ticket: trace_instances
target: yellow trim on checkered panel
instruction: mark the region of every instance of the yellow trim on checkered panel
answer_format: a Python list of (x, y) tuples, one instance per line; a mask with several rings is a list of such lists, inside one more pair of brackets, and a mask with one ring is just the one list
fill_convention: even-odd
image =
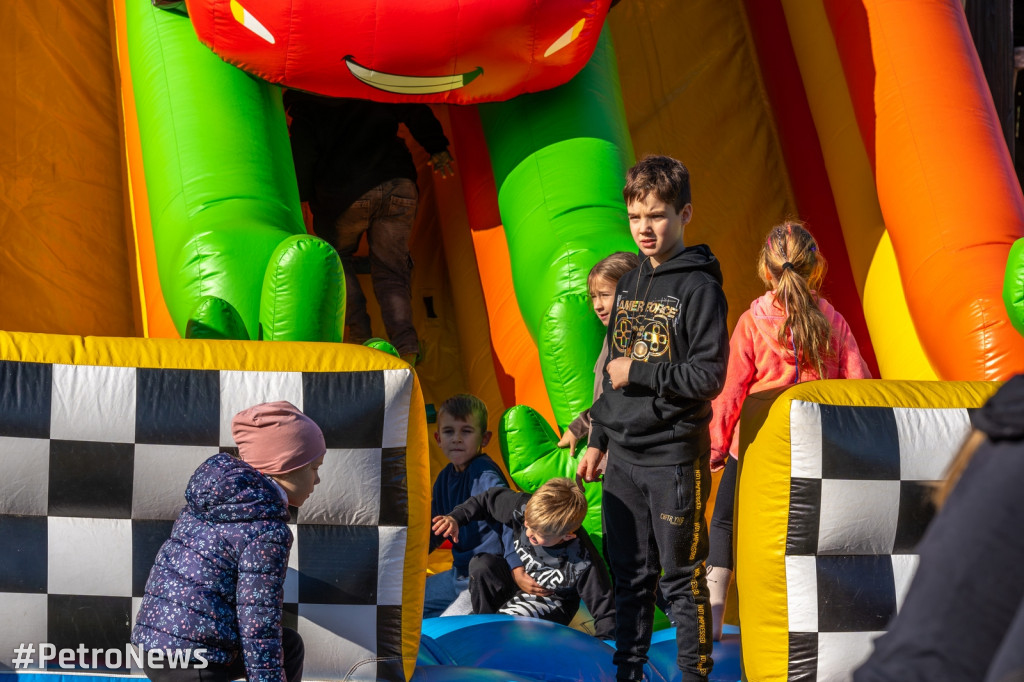
[(0, 360), (61, 364), (172, 369), (299, 372), (362, 371), (410, 368), (406, 363), (385, 353), (357, 345), (314, 342), (283, 342), (87, 337), (0, 331)]
[(735, 535), (736, 579), (739, 602), (744, 679), (768, 682), (787, 679), (789, 634), (785, 555), (788, 520), (791, 463), (790, 440), (790, 405), (794, 400), (834, 405), (918, 408), (978, 408), (998, 389), (999, 382), (956, 382), (857, 380), (831, 380), (802, 383), (789, 388), (751, 395), (745, 402), (741, 418), (740, 451), (740, 468), (736, 498)]
[(414, 383), (410, 407), (406, 462), (409, 518), (402, 592), (402, 652), (406, 680), (412, 677), (418, 655), (421, 631), (429, 537), (431, 483), (425, 405), (418, 377), (414, 373)]
[[(57, 364), (174, 369), (292, 372), (322, 372), (410, 370), (406, 363), (388, 354), (357, 345), (308, 342), (271, 342), (85, 337), (0, 331), (0, 360)], [(406, 449), (406, 469), (409, 500), (409, 513), (402, 592), (402, 657), (406, 679), (410, 678), (416, 663), (420, 638), (428, 537), (430, 484), (428, 444), (424, 402), (418, 378), (414, 375)]]

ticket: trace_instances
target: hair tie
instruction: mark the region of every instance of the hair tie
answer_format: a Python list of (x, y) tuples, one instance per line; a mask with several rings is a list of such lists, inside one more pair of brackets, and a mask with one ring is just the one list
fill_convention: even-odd
[(782, 268), (784, 270), (790, 270), (795, 272), (795, 268), (793, 264), (791, 262), (787, 261), (783, 263)]

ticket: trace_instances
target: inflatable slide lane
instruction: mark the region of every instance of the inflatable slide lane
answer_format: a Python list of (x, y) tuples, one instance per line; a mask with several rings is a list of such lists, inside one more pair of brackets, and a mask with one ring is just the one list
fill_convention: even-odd
[[(960, 3), (954, 1), (828, 0), (810, 2), (746, 2), (761, 70), (778, 125), (779, 137), (798, 206), (814, 207), (812, 225), (835, 226), (852, 271), (852, 290), (859, 292), (873, 349), (883, 378), (1003, 379), (1024, 367), (1024, 340), (1010, 322), (1017, 314), (1003, 304), (1003, 280), (1020, 280), (1021, 263), (1010, 255), (1011, 244), (1024, 235), (1024, 202)], [(789, 44), (780, 43), (779, 35), (789, 35)], [(829, 246), (830, 264), (837, 261)]]

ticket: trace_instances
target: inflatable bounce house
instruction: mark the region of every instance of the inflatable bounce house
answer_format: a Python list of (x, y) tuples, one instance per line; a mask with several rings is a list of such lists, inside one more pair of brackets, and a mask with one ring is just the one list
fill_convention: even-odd
[[(453, 393), (472, 392), (487, 402), (507, 470), (523, 490), (576, 468), (556, 436), (591, 400), (593, 370), (603, 330), (590, 308), (585, 279), (592, 264), (612, 251), (632, 249), (620, 188), (637, 154), (666, 153), (684, 160), (692, 172), (694, 213), (686, 242), (709, 244), (722, 263), (732, 323), (761, 291), (753, 266), (765, 232), (788, 215), (804, 218), (831, 264), (824, 294), (845, 314), (877, 380), (811, 383), (749, 401), (742, 422), (736, 558), (740, 631), (716, 645), (713, 680), (847, 679), (900, 603), (915, 566), (914, 546), (931, 516), (923, 499), (969, 429), (968, 414), (1024, 363), (1024, 203), (959, 0), (711, 0), (671, 3), (637, 0), (350, 0), (339, 2), (248, 0), (10, 0), (0, 11), (8, 88), (4, 92), (0, 274), (0, 488), (0, 667), (14, 674), (26, 645), (123, 651), (149, 568), (179, 509), (184, 483), (198, 462), (231, 444), (231, 414), (257, 401), (289, 399), (323, 426), (329, 450), (317, 495), (292, 518), (295, 541), (285, 591), (285, 620), (305, 638), (310, 680), (614, 680), (610, 646), (577, 629), (513, 617), (422, 618), (431, 482), (446, 461), (429, 439), (431, 409)], [(425, 351), (414, 370), (395, 356), (343, 342), (344, 282), (335, 250), (310, 232), (299, 200), (282, 97), (285, 87), (337, 97), (430, 104), (452, 144), (456, 177), (434, 180), (420, 151), (420, 207), (412, 239), (414, 317)], [(141, 674), (133, 662), (79, 654), (66, 670), (37, 654), (20, 677)], [(650, 680), (678, 680), (672, 631), (657, 631), (647, 672)], [(600, 488), (591, 485), (588, 529), (600, 534)]]

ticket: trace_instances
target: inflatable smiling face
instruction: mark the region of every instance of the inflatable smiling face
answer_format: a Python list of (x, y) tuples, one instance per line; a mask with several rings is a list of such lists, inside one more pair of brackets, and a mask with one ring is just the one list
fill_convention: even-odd
[(567, 82), (584, 66), (594, 49), (611, 0), (346, 0), (337, 3), (320, 0), (187, 0), (189, 15), (200, 40), (226, 61), (269, 82), (330, 96), (362, 98), (388, 102), (415, 101), (461, 104), (505, 100), (524, 93), (545, 90)]

